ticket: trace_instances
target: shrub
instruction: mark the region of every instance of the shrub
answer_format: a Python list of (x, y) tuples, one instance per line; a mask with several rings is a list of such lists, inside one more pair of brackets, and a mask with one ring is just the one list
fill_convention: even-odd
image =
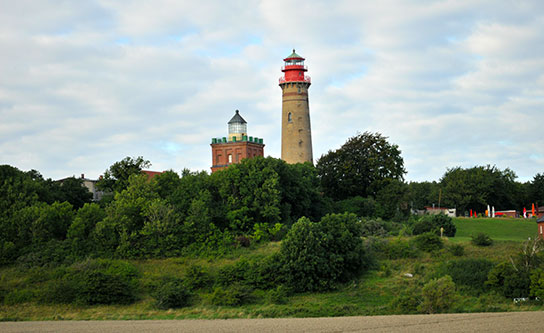
[(172, 308), (180, 308), (189, 305), (191, 295), (184, 285), (182, 280), (178, 279), (174, 279), (176, 280), (165, 281), (159, 286), (154, 294), (154, 298), (156, 299), (156, 306), (160, 309), (166, 310)]
[(421, 250), (426, 252), (430, 252), (439, 250), (443, 247), (443, 243), (439, 236), (438, 237), (435, 233), (429, 232), (416, 236), (414, 240), (416, 247)]
[(529, 272), (521, 270), (516, 270), (512, 264), (508, 262), (504, 262), (497, 265), (489, 271), (486, 283), (490, 287), (504, 296), (509, 298), (524, 297), (528, 297), (530, 294), (531, 281)]
[(544, 300), (544, 271), (541, 269), (537, 269), (531, 274), (530, 278), (531, 282), (530, 287), (530, 295), (536, 297), (537, 297), (541, 300)]
[(254, 258), (250, 260), (243, 258), (233, 264), (223, 266), (219, 271), (216, 279), (219, 286), (228, 286), (236, 283), (237, 284), (249, 286), (262, 289), (268, 289), (276, 286), (284, 282), (284, 278), (282, 274), (282, 268), (279, 254), (275, 254), (270, 256)]
[(224, 266), (220, 268), (217, 277), (217, 283), (221, 286), (228, 286), (234, 283), (246, 284), (248, 279), (247, 278), (248, 272), (250, 268), (250, 262), (246, 258), (242, 258), (236, 262), (236, 263)]
[(236, 284), (234, 284), (228, 288), (216, 287), (213, 292), (210, 296), (210, 300), (211, 304), (221, 306), (238, 306), (243, 304), (251, 300), (252, 296), (252, 291), (250, 288), (246, 287)]
[(55, 303), (68, 304), (73, 302), (77, 299), (78, 288), (77, 284), (73, 281), (68, 279), (63, 278), (59, 278), (46, 282), (44, 286), (42, 287), (39, 301), (46, 303)]
[(277, 304), (286, 304), (289, 293), (288, 288), (283, 285), (279, 285), (274, 289), (269, 290), (268, 293), (268, 300), (270, 303)]
[(396, 239), (394, 240), (388, 240), (385, 245), (382, 249), (382, 255), (387, 259), (417, 258), (421, 252), (415, 246), (413, 242), (408, 240)]
[(244, 247), (246, 248), (250, 246), (251, 241), (250, 240), (247, 236), (237, 236), (235, 239), (237, 246)]
[(34, 291), (28, 289), (16, 290), (18, 289), (14, 290), (13, 290), (5, 295), (4, 300), (4, 304), (8, 305), (12, 305), (29, 302), (33, 299), (35, 295)]
[(453, 255), (459, 257), (464, 255), (464, 248), (462, 245), (458, 244), (453, 244), (448, 247), (449, 252)]
[(301, 218), (294, 224), (281, 245), (280, 252), (281, 260), (287, 284), (296, 291), (308, 291), (325, 290), (333, 288), (336, 283), (347, 281), (368, 266), (369, 261), (366, 256), (363, 244), (360, 235), (360, 226), (355, 215), (346, 213), (344, 214), (330, 214), (322, 218), (321, 222), (313, 223), (306, 218)]
[(432, 216), (431, 220), (434, 227), (437, 228), (437, 231), (440, 232), (440, 228), (444, 228), (443, 229), (444, 236), (450, 237), (454, 237), (456, 233), (456, 227), (454, 223), (453, 222), (452, 218), (442, 213), (440, 213)]
[(4, 241), (0, 240), (0, 265), (4, 265), (12, 263), (16, 258), (18, 252), (16, 247), (14, 243), (10, 241)]
[(383, 237), (389, 235), (398, 235), (399, 231), (402, 229), (402, 225), (399, 223), (388, 221), (384, 221), (380, 219), (361, 219), (361, 228), (362, 236), (367, 237), (374, 236), (379, 237)]
[(201, 289), (210, 285), (214, 281), (207, 269), (199, 265), (190, 265), (185, 273), (184, 282), (187, 287), (191, 290)]
[(65, 264), (66, 265), (72, 264), (74, 262), (74, 258), (70, 253), (71, 251), (69, 242), (52, 239), (48, 242), (34, 245), (25, 249), (26, 253), (17, 258), (17, 263), (22, 266), (27, 267), (37, 267), (35, 266), (53, 267)]
[(476, 259), (471, 258), (467, 259), (463, 259), (449, 262), (446, 265), (447, 274), (451, 277), (454, 283), (459, 286), (460, 285), (468, 287), (470, 290), (480, 293), (485, 291), (485, 284), (489, 271), (493, 268), (494, 264), (490, 261), (486, 259)]
[(360, 217), (371, 217), (376, 215), (376, 202), (372, 197), (364, 198), (360, 196), (355, 196), (344, 200), (338, 201), (334, 203), (334, 211), (337, 213), (352, 213)]
[(392, 300), (390, 306), (394, 312), (404, 314), (412, 314), (418, 312), (418, 308), (422, 301), (421, 295), (421, 291), (415, 288), (408, 288), (402, 292)]
[(438, 279), (434, 279), (425, 284), (422, 290), (422, 301), (418, 308), (418, 310), (424, 313), (439, 313), (448, 311), (453, 305), (457, 298), (455, 288), (455, 284), (450, 276), (447, 275)]
[[(90, 305), (97, 304), (127, 304), (133, 302), (136, 298), (138, 270), (133, 265), (127, 262), (116, 260), (99, 259), (97, 260), (88, 260), (71, 266), (61, 282), (56, 286), (51, 286), (50, 292), (54, 293), (58, 292), (63, 285), (75, 289), (75, 300), (77, 303)], [(51, 299), (56, 296), (45, 295), (43, 299)]]
[(430, 220), (430, 219), (423, 218), (418, 221), (415, 222), (412, 227), (412, 234), (415, 235), (419, 235), (424, 233), (433, 231), (435, 229), (434, 228)]
[(415, 222), (412, 228), (412, 234), (417, 235), (422, 234), (428, 232), (433, 232), (440, 236), (440, 229), (443, 228), (444, 236), (450, 237), (454, 237), (456, 233), (456, 227), (451, 217), (450, 217), (442, 213), (440, 214), (423, 216), (419, 221)]
[(490, 237), (490, 236), (484, 233), (481, 232), (476, 235), (476, 236), (473, 235), (472, 234), (471, 239), (472, 244), (479, 246), (488, 246), (492, 245), (493, 241)]

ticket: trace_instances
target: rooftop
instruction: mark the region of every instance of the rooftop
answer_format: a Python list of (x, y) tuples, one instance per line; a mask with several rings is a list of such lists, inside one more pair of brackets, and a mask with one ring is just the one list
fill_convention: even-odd
[(240, 110), (236, 110), (235, 113), (235, 114), (228, 123), (228, 124), (237, 123), (241, 123), (246, 124), (247, 122), (240, 116), (239, 111)]

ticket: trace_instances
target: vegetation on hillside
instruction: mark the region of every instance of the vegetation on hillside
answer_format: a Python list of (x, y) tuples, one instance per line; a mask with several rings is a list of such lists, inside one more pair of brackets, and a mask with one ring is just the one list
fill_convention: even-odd
[[(140, 171), (151, 164), (141, 157), (123, 159), (109, 167), (98, 185), (107, 194), (96, 203), (78, 178), (70, 178), (57, 182), (44, 178), (35, 170), (24, 172), (7, 165), (0, 166), (0, 266), (0, 312), (5, 320), (24, 303), (43, 308), (99, 306), (135, 306), (142, 303), (145, 309), (243, 307), (252, 315), (280, 316), (410, 313), (426, 313), (473, 310), (490, 311), (493, 307), (508, 310), (505, 299), (515, 297), (541, 297), (543, 285), (542, 243), (534, 241), (519, 251), (514, 245), (500, 257), (481, 258), (507, 245), (501, 240), (525, 240), (527, 230), (516, 229), (526, 222), (511, 223), (506, 219), (484, 220), (453, 219), (445, 215), (411, 216), (411, 209), (432, 204), (437, 193), (444, 205), (455, 205), (460, 209), (482, 209), (491, 199), (499, 209), (511, 205), (517, 206), (541, 199), (541, 174), (528, 184), (516, 183), (514, 172), (493, 167), (455, 168), (447, 171), (440, 183), (405, 183), (403, 161), (398, 148), (379, 134), (365, 133), (348, 140), (342, 147), (321, 157), (314, 168), (310, 163), (290, 165), (278, 159), (259, 157), (245, 160), (217, 173), (167, 171), (150, 179)], [(338, 300), (324, 312), (307, 304), (305, 297), (329, 297)], [(351, 300), (342, 307), (343, 292), (371, 299)], [(482, 302), (480, 307), (467, 307), (468, 300)]]

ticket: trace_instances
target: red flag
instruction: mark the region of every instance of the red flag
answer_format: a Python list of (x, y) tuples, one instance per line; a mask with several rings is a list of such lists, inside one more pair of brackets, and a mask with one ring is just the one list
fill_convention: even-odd
[(470, 209), (470, 217), (474, 216), (473, 215), (472, 209)]
[(532, 217), (536, 216), (535, 215), (535, 206), (533, 202), (532, 204)]
[(523, 211), (523, 217), (526, 218), (527, 217), (526, 213), (526, 209), (524, 206)]

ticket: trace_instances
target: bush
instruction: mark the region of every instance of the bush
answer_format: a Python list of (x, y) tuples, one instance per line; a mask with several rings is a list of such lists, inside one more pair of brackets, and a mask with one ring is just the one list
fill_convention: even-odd
[(453, 222), (452, 218), (442, 213), (434, 215), (426, 215), (422, 217), (419, 221), (415, 222), (412, 228), (412, 234), (417, 235), (422, 234), (428, 232), (433, 232), (440, 236), (440, 229), (443, 228), (443, 232), (444, 236), (450, 237), (454, 237), (456, 233), (456, 227)]
[(388, 221), (384, 221), (378, 218), (379, 219), (361, 219), (361, 228), (362, 236), (367, 237), (373, 236), (380, 237), (384, 237), (390, 235), (397, 235), (402, 228), (402, 224), (394, 222)]
[(44, 303), (55, 303), (68, 304), (73, 302), (77, 299), (78, 288), (77, 284), (73, 281), (68, 279), (63, 278), (59, 278), (46, 282), (44, 286), (41, 290), (40, 298), (39, 300)]
[(448, 251), (453, 255), (459, 257), (464, 255), (464, 248), (462, 245), (458, 244), (453, 244), (448, 247)]
[(457, 298), (455, 288), (455, 284), (450, 276), (447, 275), (438, 279), (434, 279), (428, 282), (422, 289), (422, 302), (418, 307), (418, 311), (429, 314), (447, 312), (453, 305)]
[(281, 245), (280, 251), (281, 261), (287, 285), (291, 287), (296, 291), (314, 291), (331, 289), (339, 282), (345, 282), (357, 274), (369, 264), (360, 235), (360, 226), (355, 215), (347, 213), (343, 214), (330, 214), (322, 218), (321, 222), (315, 223), (311, 222), (306, 218), (301, 218), (294, 224)]
[(199, 265), (190, 265), (185, 273), (184, 282), (187, 287), (191, 290), (195, 290), (203, 288), (210, 286), (213, 281), (213, 279), (207, 269)]
[(288, 288), (283, 285), (279, 285), (274, 289), (269, 290), (268, 293), (268, 299), (269, 303), (278, 304), (286, 304), (289, 293)]
[(49, 242), (33, 245), (24, 249), (23, 254), (17, 258), (16, 263), (27, 268), (40, 266), (47, 267), (53, 267), (61, 265), (70, 265), (76, 260), (71, 254), (70, 244), (67, 241), (51, 240)]
[(509, 298), (526, 297), (530, 296), (530, 291), (531, 281), (529, 272), (521, 270), (516, 270), (512, 264), (508, 262), (504, 262), (499, 264), (489, 271), (486, 283), (490, 287), (504, 296)]
[(414, 243), (408, 240), (398, 239), (392, 240), (387, 240), (378, 251), (382, 253), (379, 255), (385, 259), (393, 259), (416, 258), (420, 255), (420, 251), (415, 247)]
[(226, 289), (220, 287), (216, 287), (213, 292), (210, 296), (210, 300), (211, 304), (221, 306), (238, 306), (250, 301), (252, 298), (252, 290), (246, 286), (242, 286), (238, 284), (235, 284)]
[(423, 218), (420, 220), (415, 222), (412, 227), (412, 234), (414, 235), (418, 235), (429, 232), (434, 231), (434, 227), (431, 222), (430, 219)]
[(446, 271), (456, 285), (460, 285), (468, 287), (472, 291), (479, 293), (484, 292), (486, 287), (485, 283), (489, 272), (495, 265), (490, 261), (485, 259), (476, 259), (471, 258), (447, 262), (446, 267)]
[(233, 284), (233, 283), (246, 284), (248, 283), (248, 272), (250, 269), (250, 262), (246, 258), (242, 258), (236, 262), (236, 263), (224, 266), (220, 268), (216, 279), (218, 284), (222, 286), (226, 287)]
[(416, 247), (421, 250), (427, 252), (431, 252), (439, 250), (443, 247), (443, 243), (440, 237), (434, 233), (428, 232), (417, 236), (414, 240)]
[(8, 305), (12, 305), (29, 302), (33, 299), (35, 295), (34, 291), (27, 289), (24, 289), (20, 290), (13, 290), (5, 295), (4, 300), (4, 304)]
[(334, 211), (341, 214), (344, 213), (352, 213), (360, 217), (372, 217), (376, 215), (376, 203), (372, 197), (364, 198), (360, 196), (355, 196), (344, 200), (338, 201), (334, 203)]
[(422, 302), (421, 295), (421, 291), (414, 288), (409, 288), (409, 289), (402, 291), (400, 295), (396, 296), (391, 302), (390, 306), (395, 313), (406, 314), (412, 314), (418, 312), (418, 308)]
[(479, 246), (488, 246), (492, 245), (493, 241), (490, 237), (490, 236), (484, 233), (481, 232), (476, 235), (476, 236), (473, 235), (472, 234), (471, 239), (472, 244)]
[(537, 269), (531, 274), (530, 278), (531, 282), (530, 287), (530, 295), (539, 298), (540, 300), (544, 300), (544, 271), (541, 269)]
[(432, 216), (431, 220), (434, 227), (437, 228), (438, 232), (440, 232), (440, 229), (443, 228), (443, 232), (444, 236), (450, 237), (454, 237), (456, 233), (456, 227), (454, 223), (453, 222), (452, 218), (442, 213), (440, 213)]
[(156, 299), (156, 306), (160, 309), (164, 310), (174, 308), (180, 308), (189, 305), (191, 295), (184, 285), (182, 280), (178, 279), (174, 279), (176, 280), (165, 281), (159, 286), (154, 294), (154, 298)]
[[(97, 259), (99, 260), (89, 260), (72, 265), (64, 276), (60, 277), (56, 282), (50, 282), (46, 290), (42, 296), (42, 300), (49, 302), (69, 302), (74, 301), (80, 304), (127, 304), (132, 302), (136, 299), (137, 281), (138, 272), (134, 266), (127, 262), (115, 260)], [(67, 296), (61, 296), (63, 288), (67, 290)]]
[(235, 239), (236, 245), (240, 247), (244, 247), (246, 248), (250, 246), (251, 242), (249, 237), (245, 236), (237, 236)]
[(246, 258), (242, 258), (234, 264), (223, 266), (219, 271), (216, 279), (218, 285), (226, 287), (233, 284), (238, 284), (263, 289), (268, 289), (276, 286), (280, 283), (284, 283), (284, 278), (282, 274), (282, 269), (279, 254), (275, 254), (270, 256), (253, 258), (251, 261)]

